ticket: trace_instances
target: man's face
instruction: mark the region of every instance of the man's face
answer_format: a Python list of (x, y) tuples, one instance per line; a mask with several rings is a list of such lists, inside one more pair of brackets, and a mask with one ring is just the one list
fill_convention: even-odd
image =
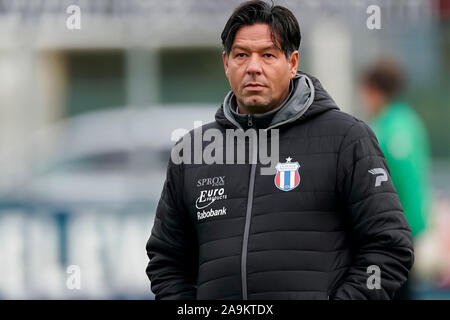
[(271, 110), (279, 106), (287, 97), (289, 93), (289, 85), (290, 81), (296, 74), (298, 66), (298, 51), (294, 51), (288, 60), (281, 50), (275, 47), (270, 36), (270, 27), (266, 24), (256, 24), (251, 26), (243, 26), (237, 31), (230, 54), (227, 56), (225, 52), (222, 55), (225, 71), (232, 90), (236, 97), (240, 112), (245, 113), (263, 113)]

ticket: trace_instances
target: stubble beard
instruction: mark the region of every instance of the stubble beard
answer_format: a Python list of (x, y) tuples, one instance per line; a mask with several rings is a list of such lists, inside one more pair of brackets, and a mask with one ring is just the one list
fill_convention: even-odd
[(265, 113), (275, 108), (274, 104), (272, 100), (264, 97), (261, 99), (255, 98), (252, 96), (248, 97), (243, 98), (245, 99), (237, 99), (241, 108), (243, 108), (247, 113), (252, 114), (258, 114)]

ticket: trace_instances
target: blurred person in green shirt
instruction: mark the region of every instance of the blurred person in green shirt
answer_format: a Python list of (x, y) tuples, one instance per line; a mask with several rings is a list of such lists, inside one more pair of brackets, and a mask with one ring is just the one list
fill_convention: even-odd
[[(426, 129), (421, 119), (411, 106), (399, 99), (399, 95), (403, 89), (405, 82), (404, 73), (399, 64), (392, 60), (382, 59), (366, 70), (361, 79), (361, 91), (364, 104), (371, 119), (370, 124), (376, 135), (389, 167), (391, 179), (396, 189), (402, 205), (405, 216), (409, 224), (414, 240), (417, 240), (417, 236), (426, 228), (427, 217), (430, 206), (430, 188), (429, 184), (430, 152)], [(397, 299), (411, 299), (410, 286), (410, 280), (398, 293)]]

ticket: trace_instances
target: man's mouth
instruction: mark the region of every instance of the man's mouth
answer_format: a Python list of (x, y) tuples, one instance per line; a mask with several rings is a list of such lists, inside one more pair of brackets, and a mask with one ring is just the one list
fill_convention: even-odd
[(255, 82), (251, 82), (251, 83), (246, 84), (244, 88), (249, 91), (259, 91), (263, 90), (266, 86), (263, 85), (263, 84)]

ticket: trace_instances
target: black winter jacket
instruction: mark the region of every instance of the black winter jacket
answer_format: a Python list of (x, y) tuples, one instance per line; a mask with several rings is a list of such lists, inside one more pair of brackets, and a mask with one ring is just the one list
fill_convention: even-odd
[[(150, 260), (146, 269), (156, 299), (390, 299), (406, 280), (414, 259), (412, 237), (398, 197), (391, 181), (387, 165), (374, 133), (365, 123), (339, 109), (317, 79), (300, 71), (291, 83), (291, 92), (284, 104), (273, 113), (268, 124), (254, 115), (246, 124), (230, 110), (234, 99), (231, 91), (216, 114), (216, 121), (202, 126), (202, 130), (214, 128), (220, 131), (257, 126), (279, 129), (279, 163), (299, 163), (298, 172), (283, 176), (281, 184), (279, 175), (260, 175), (261, 163), (251, 164), (246, 157), (246, 164), (176, 164), (170, 159), (167, 175), (146, 249)], [(380, 287), (374, 286), (374, 268), (379, 268)], [(203, 142), (202, 149), (209, 143)]]

